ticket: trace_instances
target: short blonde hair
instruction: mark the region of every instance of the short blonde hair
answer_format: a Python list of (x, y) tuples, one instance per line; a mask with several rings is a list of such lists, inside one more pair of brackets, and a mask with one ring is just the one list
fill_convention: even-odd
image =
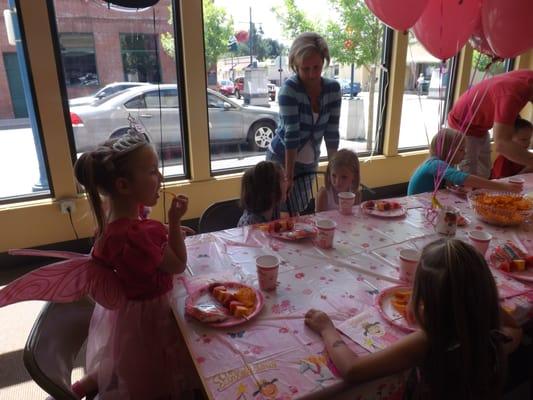
[(450, 154), (451, 150), (455, 151), (460, 142), (461, 138), (460, 137), (461, 133), (456, 130), (448, 128), (443, 128), (432, 138), (430, 146), (430, 155), (444, 161), (446, 161)]
[(289, 53), (289, 67), (297, 74), (297, 68), (303, 59), (314, 53), (316, 53), (320, 55), (326, 67), (330, 64), (330, 59), (329, 48), (324, 38), (315, 32), (304, 32), (297, 36), (292, 43)]

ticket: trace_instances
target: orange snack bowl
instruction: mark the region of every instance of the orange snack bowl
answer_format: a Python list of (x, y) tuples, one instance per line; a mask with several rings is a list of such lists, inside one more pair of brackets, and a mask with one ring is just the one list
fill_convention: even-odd
[(501, 226), (508, 226), (519, 225), (524, 222), (533, 211), (533, 201), (526, 198), (521, 194), (506, 192), (494, 192), (482, 189), (471, 191), (467, 196), (470, 206), (479, 219), (490, 224)]

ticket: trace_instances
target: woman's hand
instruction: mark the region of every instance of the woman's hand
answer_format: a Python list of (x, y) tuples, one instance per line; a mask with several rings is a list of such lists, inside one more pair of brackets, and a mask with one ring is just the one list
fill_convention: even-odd
[(312, 330), (317, 333), (321, 335), (323, 331), (329, 328), (335, 329), (333, 324), (331, 320), (328, 315), (321, 311), (313, 309), (310, 309), (305, 315), (305, 324)]
[(188, 198), (183, 195), (178, 195), (173, 199), (168, 212), (169, 225), (176, 224), (180, 224), (181, 219), (186, 212), (188, 208)]

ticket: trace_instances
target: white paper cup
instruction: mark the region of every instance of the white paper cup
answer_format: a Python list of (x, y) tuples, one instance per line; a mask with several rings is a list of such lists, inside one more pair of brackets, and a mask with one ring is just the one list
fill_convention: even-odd
[(352, 213), (352, 208), (356, 197), (354, 193), (350, 192), (341, 192), (339, 193), (338, 194), (338, 198), (339, 212), (344, 215), (351, 215)]
[(315, 244), (319, 247), (324, 249), (328, 249), (333, 247), (333, 242), (336, 225), (336, 223), (329, 219), (321, 219), (317, 220), (315, 224), (318, 229), (318, 233), (315, 239)]
[(420, 257), (420, 252), (416, 250), (410, 249), (402, 249), (399, 256), (400, 264), (400, 272), (399, 276), (400, 280), (410, 283), (412, 283), (414, 280), (416, 270)]
[(259, 287), (263, 290), (268, 291), (276, 289), (279, 267), (279, 260), (277, 257), (270, 255), (264, 255), (256, 258), (256, 264), (258, 279)]
[(490, 243), (492, 236), (490, 233), (484, 231), (478, 230), (468, 231), (468, 236), (473, 247), (474, 247), (483, 255), (485, 255)]

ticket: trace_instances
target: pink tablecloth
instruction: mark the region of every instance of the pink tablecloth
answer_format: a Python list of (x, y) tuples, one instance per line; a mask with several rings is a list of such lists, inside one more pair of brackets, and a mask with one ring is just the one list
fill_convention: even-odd
[[(379, 291), (398, 283), (398, 253), (401, 248), (420, 248), (439, 237), (423, 215), (430, 196), (425, 194), (397, 200), (408, 210), (404, 219), (382, 219), (364, 215), (356, 207), (352, 217), (341, 216), (337, 211), (326, 212), (309, 218), (326, 217), (337, 221), (334, 250), (319, 250), (308, 240), (289, 242), (270, 238), (258, 229), (245, 227), (191, 237), (187, 240), (190, 274), (177, 280), (174, 291), (174, 312), (209, 396), (214, 399), (294, 399), (322, 397), (360, 399), (401, 399), (404, 375), (400, 374), (363, 384), (347, 386), (338, 376), (324, 349), (321, 339), (304, 325), (303, 316), (309, 308), (321, 309), (328, 313), (337, 324), (374, 306), (375, 298)], [(241, 281), (256, 287), (255, 257), (272, 253), (281, 259), (279, 286), (275, 292), (265, 293), (265, 306), (259, 315), (247, 323), (228, 329), (213, 329), (184, 317), (184, 306), (187, 292), (212, 280)], [(458, 228), (456, 237), (466, 240), (466, 232), (473, 229), (488, 230), (494, 237), (491, 247), (509, 239), (518, 243), (533, 254), (533, 226), (527, 223), (515, 228), (503, 228), (491, 226), (477, 220), (465, 199), (443, 190), (438, 195), (440, 202), (458, 207), (471, 221), (465, 228)], [(506, 294), (505, 306), (522, 322), (533, 316), (533, 294), (512, 296), (523, 288), (522, 284), (495, 272), (501, 297)], [(533, 191), (533, 174), (527, 174), (525, 192)], [(364, 355), (368, 351), (354, 342), (349, 345), (359, 354)]]

